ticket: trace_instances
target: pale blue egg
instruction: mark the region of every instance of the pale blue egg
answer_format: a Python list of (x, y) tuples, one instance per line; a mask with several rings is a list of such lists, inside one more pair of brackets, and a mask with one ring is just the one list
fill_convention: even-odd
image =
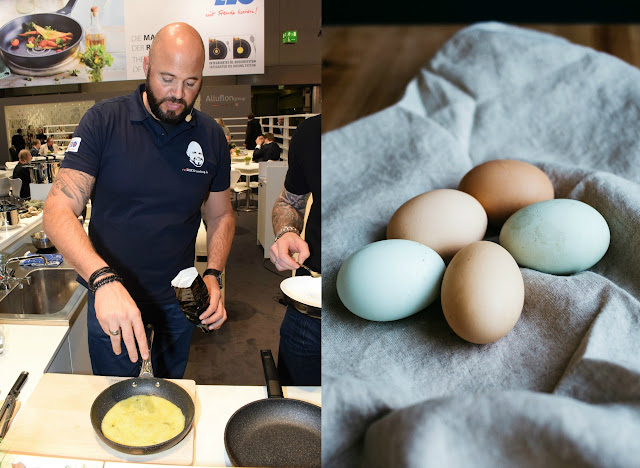
[(389, 239), (368, 244), (348, 257), (342, 265), (337, 275), (337, 289), (338, 295), (345, 307), (359, 317), (373, 321), (389, 321), (401, 319), (416, 313), (425, 308), (438, 298), (445, 267), (443, 259), (432, 249), (418, 242), (402, 239)]
[(552, 274), (571, 274), (585, 270), (593, 266), (605, 255), (610, 243), (610, 232), (606, 220), (596, 209), (581, 201), (569, 199), (554, 199), (540, 202), (524, 207), (512, 215), (502, 227), (498, 241), (514, 258), (519, 265), (525, 267)]

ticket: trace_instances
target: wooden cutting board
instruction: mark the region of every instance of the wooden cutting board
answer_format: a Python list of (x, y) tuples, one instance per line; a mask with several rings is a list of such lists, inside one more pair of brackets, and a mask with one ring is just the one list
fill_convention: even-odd
[[(124, 378), (47, 373), (42, 376), (28, 401), (16, 416), (7, 435), (0, 445), (0, 451), (35, 455), (94, 460), (181, 465), (192, 465), (194, 457), (195, 421), (190, 431), (184, 439), (175, 446), (165, 451), (150, 455), (133, 455), (121, 453), (104, 444), (98, 437), (93, 428), (90, 418), (90, 409), (96, 397), (107, 387)], [(186, 390), (191, 396), (196, 404), (196, 417), (199, 413), (196, 396), (196, 385), (194, 380), (171, 380)]]

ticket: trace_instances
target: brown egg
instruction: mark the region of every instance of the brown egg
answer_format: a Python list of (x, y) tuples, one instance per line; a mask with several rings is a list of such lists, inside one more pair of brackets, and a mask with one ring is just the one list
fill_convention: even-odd
[(487, 227), (487, 215), (478, 201), (471, 196), (458, 190), (450, 189), (438, 189), (418, 195), (406, 202), (395, 211), (388, 224), (387, 231), (387, 239), (404, 239), (411, 240), (424, 244), (438, 253), (447, 264), (459, 249), (484, 237)]
[(501, 226), (513, 213), (526, 206), (541, 201), (554, 199), (554, 191), (552, 183), (546, 174), (534, 165), (521, 161), (505, 159), (487, 161), (473, 168), (463, 177), (459, 185), (458, 189), (471, 195), (479, 201), (486, 211), (490, 225), (497, 227)]
[(444, 315), (450, 327), (461, 338), (472, 343), (481, 344), (491, 343), (505, 336), (516, 324), (521, 314), (524, 302), (524, 283), (519, 267), (508, 251), (496, 243), (487, 241), (477, 241), (463, 248), (454, 257), (446, 269), (441, 287), (441, 303)]

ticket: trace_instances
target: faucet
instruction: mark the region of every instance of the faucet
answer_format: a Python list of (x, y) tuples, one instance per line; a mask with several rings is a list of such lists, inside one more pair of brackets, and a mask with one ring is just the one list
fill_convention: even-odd
[(12, 282), (17, 282), (20, 289), (22, 289), (24, 283), (30, 285), (31, 281), (31, 277), (13, 277), (14, 270), (7, 267), (11, 263), (19, 262), (23, 260), (35, 258), (42, 258), (45, 265), (49, 264), (47, 258), (41, 254), (36, 254), (28, 256), (16, 257), (6, 259), (7, 255), (3, 253), (0, 253), (0, 289), (6, 290), (10, 288)]

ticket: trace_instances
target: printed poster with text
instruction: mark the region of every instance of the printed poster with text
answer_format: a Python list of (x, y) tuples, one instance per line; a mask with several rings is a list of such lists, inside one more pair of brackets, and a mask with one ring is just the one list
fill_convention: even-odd
[(159, 0), (0, 0), (0, 88), (42, 86), (107, 81), (118, 81), (144, 79), (142, 63), (156, 32), (167, 24), (179, 21), (192, 25), (200, 34), (205, 45), (205, 64), (203, 72), (204, 76), (264, 74), (264, 0), (191, 0), (187, 1)]
[(142, 64), (144, 56), (148, 55), (148, 49), (156, 31), (166, 24), (179, 21), (187, 22), (199, 31), (205, 45), (205, 64), (203, 74), (207, 76), (253, 74), (264, 74), (264, 0), (189, 0), (187, 9), (184, 1), (137, 0), (125, 2), (125, 30), (127, 57), (127, 79), (144, 79)]

